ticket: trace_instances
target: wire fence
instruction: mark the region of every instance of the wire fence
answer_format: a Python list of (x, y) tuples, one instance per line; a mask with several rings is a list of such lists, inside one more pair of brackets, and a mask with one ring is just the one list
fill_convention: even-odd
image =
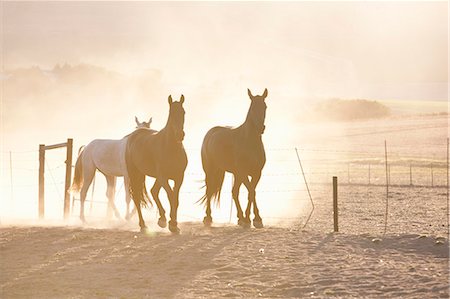
[[(333, 227), (332, 190), (332, 177), (337, 175), (339, 182), (339, 201), (340, 231), (351, 233), (379, 233), (384, 229), (384, 206), (386, 198), (385, 185), (389, 184), (390, 192), (388, 196), (391, 206), (388, 218), (388, 232), (396, 233), (407, 232), (445, 234), (448, 228), (448, 185), (446, 151), (446, 143), (431, 145), (435, 153), (438, 148), (439, 155), (411, 154), (406, 147), (400, 146), (388, 149), (388, 166), (386, 170), (383, 146), (367, 149), (363, 145), (345, 149), (299, 147), (299, 155), (304, 168), (304, 178), (298, 162), (294, 147), (274, 148), (266, 149), (267, 160), (262, 177), (257, 189), (257, 197), (260, 210), (266, 223), (297, 225), (304, 225), (310, 215), (307, 229), (330, 231)], [(3, 212), (1, 216), (18, 215), (22, 212), (24, 217), (37, 217), (38, 187), (38, 151), (27, 151), (1, 152), (1, 188)], [(204, 214), (203, 209), (195, 203), (204, 193), (203, 184), (204, 174), (201, 167), (200, 148), (186, 148), (189, 161), (180, 195), (179, 219), (187, 221), (202, 221)], [(63, 212), (64, 192), (65, 150), (57, 150), (46, 156), (45, 183), (47, 217), (62, 218)], [(236, 211), (231, 199), (232, 175), (226, 175), (223, 188), (220, 207), (213, 208), (213, 217), (216, 222), (236, 222)], [(106, 198), (106, 183), (99, 172), (96, 177), (96, 187), (92, 188), (87, 200), (88, 216), (99, 217), (105, 214)], [(120, 209), (124, 209), (124, 191), (123, 184), (120, 180), (116, 189), (116, 203)], [(246, 205), (247, 193), (243, 186), (240, 191), (241, 204)], [(71, 217), (78, 217), (79, 202), (75, 199)], [(310, 216), (311, 206), (309, 193), (315, 205), (314, 213)], [(152, 218), (156, 212), (154, 208), (148, 212)], [(152, 179), (147, 179), (147, 187), (151, 187)], [(164, 192), (161, 192), (161, 200), (166, 202)]]

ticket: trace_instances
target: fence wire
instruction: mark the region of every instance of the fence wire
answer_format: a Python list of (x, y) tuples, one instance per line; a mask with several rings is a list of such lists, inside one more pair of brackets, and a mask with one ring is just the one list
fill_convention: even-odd
[[(308, 190), (314, 200), (315, 209), (308, 224), (308, 229), (332, 230), (332, 176), (339, 177), (339, 199), (340, 231), (354, 233), (382, 233), (383, 227), (386, 175), (384, 164), (383, 147), (370, 150), (318, 148), (298, 148), (304, 170), (304, 177), (298, 165), (294, 147), (274, 148), (267, 148), (267, 162), (257, 189), (257, 199), (264, 219), (274, 223), (285, 222), (306, 223), (311, 206)], [(397, 146), (389, 151), (388, 171), (389, 197), (390, 205), (388, 233), (410, 232), (444, 234), (448, 228), (448, 215), (446, 214), (447, 172), (448, 165), (445, 156), (409, 154), (407, 147)], [(2, 152), (1, 176), (2, 204), (8, 201), (19, 203), (25, 201), (37, 206), (38, 164), (38, 151)], [(199, 148), (187, 148), (189, 161), (180, 195), (180, 205), (179, 216), (187, 220), (199, 221), (203, 219), (203, 208), (195, 205), (195, 201), (204, 194), (203, 184), (204, 174), (201, 168)], [(53, 200), (62, 206), (64, 190), (64, 155), (56, 155), (48, 154), (46, 158), (46, 192), (54, 192)], [(217, 217), (218, 221), (228, 222), (235, 221), (235, 211), (231, 198), (231, 176), (225, 179), (222, 194), (221, 213)], [(101, 178), (92, 198), (87, 197), (93, 207), (94, 215), (96, 210), (104, 211), (106, 203), (106, 186)], [(124, 192), (123, 183), (119, 180), (116, 190), (116, 203), (123, 202)], [(242, 187), (240, 192), (241, 204), (246, 204), (246, 190)], [(72, 215), (78, 215), (76, 199)], [(432, 147), (446, 148), (445, 144), (436, 144)], [(160, 192), (161, 200), (164, 201), (164, 192)], [(305, 184), (303, 179), (307, 180), (309, 191)], [(351, 225), (356, 221), (358, 225)]]

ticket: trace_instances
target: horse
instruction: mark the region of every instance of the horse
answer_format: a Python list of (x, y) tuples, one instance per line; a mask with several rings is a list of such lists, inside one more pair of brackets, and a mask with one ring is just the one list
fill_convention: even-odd
[[(182, 142), (185, 136), (184, 129), (184, 121), (185, 111), (183, 107), (184, 97), (182, 94), (179, 102), (174, 102), (171, 96), (168, 97), (169, 107), (169, 114), (167, 122), (164, 128), (158, 132), (154, 134), (148, 131), (142, 130), (133, 132), (128, 138), (126, 149), (125, 157), (130, 183), (131, 195), (138, 213), (140, 230), (144, 233), (147, 228), (143, 219), (141, 209), (141, 205), (145, 206), (149, 199), (145, 185), (145, 177), (150, 176), (156, 179), (151, 191), (152, 196), (155, 201), (158, 208), (160, 217), (158, 221), (158, 225), (163, 228), (168, 224), (165, 215), (165, 211), (159, 199), (159, 192), (162, 187), (166, 191), (170, 205), (170, 213), (169, 230), (173, 233), (180, 233), (177, 223), (177, 212), (179, 201), (179, 191), (184, 179), (184, 173), (187, 166), (187, 156)], [(169, 184), (169, 180), (173, 180), (174, 184), (173, 189)]]
[(142, 121), (144, 122), (140, 122), (136, 116), (135, 115), (136, 129), (144, 128), (146, 129), (150, 129), (150, 126), (152, 122), (152, 118), (151, 116), (148, 122)]
[[(131, 199), (129, 192), (129, 183), (125, 161), (125, 152), (128, 135), (119, 140), (103, 139), (95, 139), (85, 146), (80, 148), (77, 160), (75, 166), (75, 172), (73, 182), (70, 191), (73, 193), (80, 193), (80, 219), (85, 223), (84, 207), (87, 191), (95, 175), (97, 169), (105, 176), (107, 183), (107, 188), (106, 195), (108, 199), (108, 217), (111, 217), (111, 208), (114, 212), (116, 217), (120, 219), (120, 215), (114, 203), (116, 181), (116, 177), (124, 177), (124, 181), (127, 207), (126, 212), (126, 220), (130, 219), (133, 214), (129, 210)], [(150, 129), (152, 118), (147, 122), (140, 122), (135, 116), (136, 127), (136, 131), (147, 131), (155, 134), (155, 130)]]
[[(206, 215), (203, 220), (204, 226), (210, 226), (212, 222), (211, 211), (211, 200), (213, 199), (220, 203), (220, 194), (224, 178), (225, 172), (233, 173), (234, 178), (232, 193), (232, 197), (237, 208), (238, 225), (245, 227), (250, 227), (250, 210), (253, 203), (254, 216), (253, 225), (257, 228), (262, 228), (263, 225), (256, 202), (256, 187), (260, 179), (262, 171), (266, 161), (264, 146), (262, 140), (262, 135), (265, 129), (264, 125), (267, 106), (265, 100), (268, 94), (267, 88), (262, 95), (253, 96), (248, 88), (248, 95), (251, 101), (247, 116), (243, 124), (236, 128), (217, 126), (210, 129), (206, 134), (203, 141), (201, 151), (202, 166), (205, 174), (205, 180), (206, 190), (205, 195), (198, 201), (206, 206)], [(244, 216), (239, 201), (239, 191), (241, 184), (244, 184), (248, 191), (248, 204)]]

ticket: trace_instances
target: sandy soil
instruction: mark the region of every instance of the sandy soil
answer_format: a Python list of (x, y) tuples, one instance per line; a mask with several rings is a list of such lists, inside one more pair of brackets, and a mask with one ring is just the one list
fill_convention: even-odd
[(232, 225), (224, 225), (206, 229), (199, 222), (191, 223), (181, 223), (182, 235), (174, 235), (160, 230), (146, 235), (137, 232), (134, 224), (118, 224), (105, 228), (18, 226), (4, 226), (0, 228), (0, 298), (174, 298), (275, 297), (280, 298), (301, 297), (319, 298), (328, 297), (359, 298), (363, 297), (418, 298), (449, 298), (448, 279), (448, 240), (444, 238), (417, 234), (389, 234), (383, 237), (365, 234), (327, 233), (283, 227), (269, 226), (263, 229), (245, 229)]
[[(392, 183), (399, 185), (390, 187), (387, 234), (383, 235), (385, 224), (386, 189), (382, 186), (350, 186), (345, 184), (347, 176), (347, 164), (343, 164), (343, 169), (330, 170), (326, 160), (316, 165), (305, 157), (305, 164), (311, 173), (307, 175), (315, 205), (315, 210), (306, 228), (302, 228), (311, 208), (308, 195), (299, 176), (291, 177), (295, 184), (283, 184), (290, 176), (271, 183), (281, 190), (303, 189), (294, 193), (259, 192), (260, 208), (266, 228), (245, 230), (232, 224), (215, 223), (213, 228), (206, 230), (200, 222), (204, 215), (201, 207), (190, 208), (201, 195), (185, 193), (179, 209), (181, 235), (175, 235), (156, 227), (154, 210), (146, 213), (146, 220), (152, 234), (139, 234), (136, 218), (130, 224), (117, 220), (105, 224), (88, 218), (89, 226), (40, 223), (20, 225), (2, 222), (0, 226), (0, 298), (223, 298), (227, 297), (268, 298), (449, 298), (449, 252), (446, 188), (429, 188), (428, 174), (415, 169), (414, 183), (422, 187), (409, 188), (409, 168), (399, 169), (396, 165), (392, 170)], [(424, 131), (409, 127), (410, 120), (399, 119), (399, 124), (408, 128), (388, 135), (398, 144), (389, 143), (392, 161), (395, 153), (433, 157), (442, 159), (442, 147), (437, 146), (447, 137), (447, 127)], [(385, 135), (359, 135), (359, 130), (366, 132), (367, 128), (356, 129), (352, 123), (349, 132), (355, 140), (348, 144), (349, 148), (379, 152), (383, 161)], [(321, 183), (331, 181), (331, 175), (339, 175), (339, 233), (333, 233), (332, 187)], [(351, 182), (364, 183), (367, 177), (366, 168), (357, 173), (353, 164)], [(384, 183), (384, 168), (373, 167), (373, 184)], [(435, 182), (441, 186), (445, 183), (441, 168)], [(232, 198), (224, 191), (222, 211)], [(320, 175), (325, 169), (324, 181), (311, 176), (316, 172)], [(298, 170), (296, 157), (286, 162)], [(447, 117), (438, 123), (445, 125), (449, 122)], [(387, 130), (393, 124), (386, 123)]]

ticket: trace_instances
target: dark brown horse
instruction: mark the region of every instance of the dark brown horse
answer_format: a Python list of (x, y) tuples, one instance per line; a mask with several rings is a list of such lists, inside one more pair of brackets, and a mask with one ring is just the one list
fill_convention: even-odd
[[(170, 107), (168, 120), (166, 126), (157, 133), (153, 133), (146, 130), (138, 130), (134, 132), (129, 136), (125, 155), (128, 173), (130, 181), (131, 194), (138, 212), (140, 229), (145, 232), (146, 228), (141, 211), (141, 204), (145, 205), (147, 200), (149, 200), (145, 185), (145, 176), (150, 176), (156, 179), (155, 183), (151, 189), (151, 193), (156, 203), (159, 210), (160, 217), (158, 221), (159, 226), (164, 227), (166, 226), (165, 210), (163, 208), (159, 199), (159, 192), (161, 187), (165, 189), (170, 203), (170, 212), (169, 231), (176, 233), (180, 231), (177, 225), (177, 212), (179, 200), (179, 191), (184, 178), (184, 174), (187, 164), (187, 156), (182, 143), (184, 136), (184, 118), (185, 112), (183, 107), (184, 99), (183, 94), (179, 102), (173, 102), (172, 97), (168, 98)], [(174, 180), (174, 185), (173, 190), (169, 184), (169, 180)]]
[[(256, 194), (255, 189), (260, 179), (262, 170), (265, 164), (266, 158), (261, 134), (262, 135), (265, 129), (264, 121), (267, 107), (265, 102), (268, 92), (266, 88), (262, 96), (253, 96), (248, 89), (248, 94), (251, 100), (251, 104), (245, 122), (240, 126), (236, 128), (224, 127), (215, 127), (209, 130), (206, 135), (203, 142), (201, 151), (202, 163), (205, 174), (206, 190), (206, 194), (201, 198), (201, 202), (206, 205), (206, 215), (203, 221), (205, 225), (209, 226), (212, 222), (211, 211), (211, 199), (216, 199), (218, 203), (220, 200), (220, 193), (226, 171), (234, 174), (234, 182), (232, 190), (232, 196), (236, 205), (237, 209), (238, 224), (245, 227), (250, 227), (250, 210), (253, 203), (254, 216), (253, 225), (258, 228), (264, 227), (256, 203)], [(243, 183), (248, 191), (248, 205), (244, 216), (239, 201), (239, 188)]]

